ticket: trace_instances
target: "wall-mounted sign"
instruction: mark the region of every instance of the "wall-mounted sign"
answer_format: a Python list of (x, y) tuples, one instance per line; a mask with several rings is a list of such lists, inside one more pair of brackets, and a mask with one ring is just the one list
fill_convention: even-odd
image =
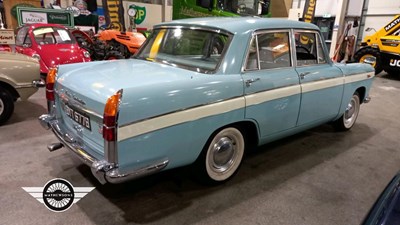
[(0, 29), (0, 44), (11, 44), (11, 45), (15, 44), (15, 39), (14, 30), (10, 29)]
[(124, 10), (123, 5), (123, 1), (121, 0), (102, 0), (103, 10), (104, 10), (104, 14), (108, 27), (114, 29), (114, 30), (125, 31)]
[(74, 27), (74, 21), (72, 13), (68, 11), (56, 9), (29, 8), (25, 7), (17, 7), (17, 16), (18, 26), (20, 26), (24, 24), (37, 23), (45, 23), (60, 24), (69, 27)]
[(135, 4), (133, 8), (134, 8), (136, 12), (135, 15), (135, 20), (134, 20), (136, 24), (140, 24), (145, 20), (146, 16), (146, 7), (141, 7), (136, 5)]
[(311, 23), (313, 21), (315, 13), (316, 5), (317, 0), (306, 0), (305, 3), (303, 14), (303, 21), (306, 22)]

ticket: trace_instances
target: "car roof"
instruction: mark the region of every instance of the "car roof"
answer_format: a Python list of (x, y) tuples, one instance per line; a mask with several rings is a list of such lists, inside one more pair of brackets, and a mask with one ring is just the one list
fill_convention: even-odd
[(49, 24), (45, 23), (47, 24), (35, 23), (31, 23), (33, 24), (25, 24), (20, 27), (30, 27), (30, 29), (33, 29), (41, 27), (54, 27), (66, 29), (66, 27), (62, 25), (58, 24)]
[(292, 28), (297, 29), (305, 29), (320, 30), (317, 26), (313, 24), (285, 19), (275, 18), (246, 17), (204, 17), (202, 18), (197, 18), (176, 20), (169, 22), (159, 24), (153, 27), (158, 28), (164, 26), (198, 26), (206, 28), (219, 29), (225, 30), (232, 33), (240, 32), (245, 32), (250, 30), (267, 29), (288, 29)]

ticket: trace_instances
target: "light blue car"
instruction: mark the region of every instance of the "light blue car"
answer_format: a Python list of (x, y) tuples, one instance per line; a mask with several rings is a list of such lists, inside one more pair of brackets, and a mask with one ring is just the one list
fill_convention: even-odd
[(247, 149), (291, 135), (331, 121), (338, 130), (349, 130), (354, 125), (360, 110), (360, 105), (369, 101), (368, 95), (374, 76), (374, 69), (368, 64), (336, 64), (331, 61), (317, 26), (311, 24), (280, 19), (243, 17), (239, 18), (202, 18), (172, 21), (155, 26), (153, 32), (133, 59), (61, 65), (48, 73), (46, 93), (49, 113), (38, 118), (44, 127), (52, 130), (61, 142), (47, 146), (51, 152), (64, 146), (90, 166), (95, 177), (102, 183), (118, 183), (165, 170), (191, 164), (195, 170), (194, 176), (211, 183), (223, 182), (231, 178), (237, 171)]

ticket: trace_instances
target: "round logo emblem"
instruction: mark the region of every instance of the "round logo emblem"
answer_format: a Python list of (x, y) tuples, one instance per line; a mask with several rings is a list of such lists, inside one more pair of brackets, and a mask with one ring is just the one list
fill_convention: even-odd
[(72, 206), (75, 197), (74, 192), (73, 186), (66, 180), (59, 178), (51, 180), (44, 186), (43, 193), (43, 200), (46, 207), (51, 210), (57, 212), (62, 212), (68, 209)]

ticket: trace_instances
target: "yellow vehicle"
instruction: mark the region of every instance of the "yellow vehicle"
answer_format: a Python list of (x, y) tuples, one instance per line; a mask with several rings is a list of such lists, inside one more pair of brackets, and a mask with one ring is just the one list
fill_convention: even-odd
[[(390, 74), (400, 73), (400, 15), (396, 15), (394, 19), (371, 36), (366, 36), (361, 44), (362, 47), (355, 53), (354, 58), (357, 62), (364, 62), (369, 63), (374, 66), (375, 70), (375, 75), (379, 73), (383, 70)], [(370, 28), (367, 28), (367, 32)]]

